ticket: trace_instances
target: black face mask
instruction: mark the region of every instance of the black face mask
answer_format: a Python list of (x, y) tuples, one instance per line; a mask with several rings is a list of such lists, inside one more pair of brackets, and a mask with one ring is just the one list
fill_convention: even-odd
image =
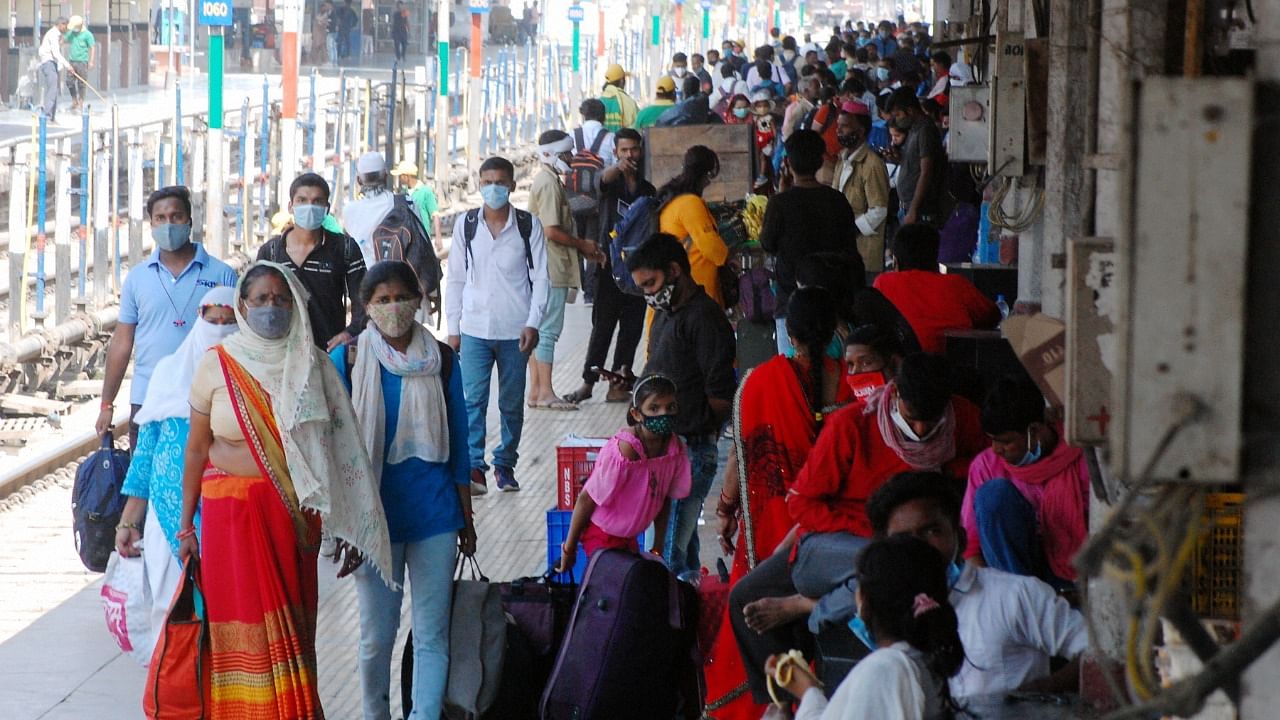
[(837, 135), (837, 141), (843, 148), (852, 149), (858, 147), (861, 143), (861, 138), (857, 135)]

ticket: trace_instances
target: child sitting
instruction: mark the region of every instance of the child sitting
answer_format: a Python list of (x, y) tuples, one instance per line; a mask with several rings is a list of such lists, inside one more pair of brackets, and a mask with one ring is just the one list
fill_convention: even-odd
[(661, 556), (671, 500), (688, 497), (691, 485), (690, 465), (683, 442), (672, 434), (672, 425), (678, 410), (675, 383), (664, 375), (650, 374), (637, 381), (628, 413), (628, 427), (615, 434), (598, 454), (596, 465), (577, 500), (557, 571), (564, 572), (574, 567), (579, 540), (588, 557), (602, 549), (626, 549), (639, 553), (636, 537), (653, 522), (655, 529), (652, 552)]

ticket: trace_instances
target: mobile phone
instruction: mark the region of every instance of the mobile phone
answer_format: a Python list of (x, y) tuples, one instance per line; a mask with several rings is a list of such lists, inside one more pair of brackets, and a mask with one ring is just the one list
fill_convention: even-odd
[(599, 366), (593, 366), (591, 369), (592, 372), (596, 373), (610, 382), (615, 383), (627, 383), (627, 378), (617, 373), (605, 370)]

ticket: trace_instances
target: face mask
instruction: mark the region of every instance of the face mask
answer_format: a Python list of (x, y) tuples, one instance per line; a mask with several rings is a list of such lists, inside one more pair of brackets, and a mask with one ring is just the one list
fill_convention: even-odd
[(848, 626), (851, 631), (868, 649), (873, 651), (878, 648), (874, 637), (860, 615), (856, 615), (848, 622)]
[(683, 66), (677, 66), (672, 68), (672, 73), (674, 77), (684, 77), (687, 72), (687, 68)]
[(899, 410), (896, 401), (890, 411), (891, 418), (894, 424), (903, 435), (911, 442), (921, 442), (921, 439), (902, 415)]
[(497, 184), (490, 184), (480, 188), (480, 193), (485, 205), (491, 209), (496, 210), (500, 210), (508, 204), (510, 191), (506, 186)]
[(749, 109), (742, 107), (734, 107), (733, 110), (733, 115), (738, 118), (742, 119), (746, 118), (749, 113)]
[(398, 338), (403, 337), (414, 325), (414, 318), (420, 306), (420, 300), (410, 300), (366, 305), (366, 310), (370, 319), (385, 337)]
[(675, 289), (673, 284), (667, 284), (655, 293), (651, 295), (645, 295), (644, 298), (648, 306), (653, 308), (658, 311), (670, 312), (672, 299)]
[(837, 140), (842, 147), (850, 149), (858, 147), (861, 143), (860, 137), (856, 135), (837, 135)]
[(246, 316), (246, 323), (253, 332), (266, 339), (273, 340), (283, 338), (288, 334), (291, 318), (291, 313), (288, 309), (271, 305), (247, 308)]
[(295, 205), (293, 211), (294, 221), (297, 226), (306, 230), (315, 230), (322, 226), (327, 210), (326, 206), (312, 205)]
[(659, 436), (666, 436), (671, 435), (674, 431), (674, 425), (675, 415), (667, 414), (668, 415), (647, 416), (643, 416), (643, 426), (649, 432)]
[(875, 72), (877, 80), (881, 82), (887, 82), (890, 78), (890, 69), (882, 67), (877, 67)]
[(860, 37), (856, 40), (855, 45), (857, 48), (861, 48), (865, 46), (870, 43), (870, 38), (865, 38)]
[(192, 229), (191, 225), (167, 223), (152, 227), (151, 231), (153, 239), (159, 249), (169, 252), (177, 251), (189, 244)]
[(1030, 465), (1042, 459), (1043, 449), (1042, 442), (1041, 444), (1037, 438), (1035, 451), (1031, 451), (1031, 431), (1028, 427), (1027, 434), (1027, 445), (1028, 449), (1022, 459), (1013, 465), (1017, 467), (1022, 467)]

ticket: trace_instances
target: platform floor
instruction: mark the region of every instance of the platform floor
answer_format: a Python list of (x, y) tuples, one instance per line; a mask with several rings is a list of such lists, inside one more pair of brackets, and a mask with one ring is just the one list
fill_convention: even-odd
[[(70, 537), (69, 488), (52, 487), (16, 509), (0, 514), (0, 543), (7, 539), (16, 544), (0, 548), (0, 718), (8, 720), (141, 719), (140, 694), (146, 671), (119, 652), (105, 628), (99, 596), (101, 577), (84, 571), (76, 559)], [(545, 566), (545, 510), (554, 505), (555, 444), (564, 434), (609, 435), (624, 423), (624, 405), (603, 403), (604, 385), (599, 385), (596, 395), (577, 412), (527, 411), (518, 478), (522, 485), (521, 493), (491, 493), (475, 499), (480, 566), (494, 581), (541, 573)], [(318, 637), (319, 685), (327, 718), (359, 718), (360, 689), (356, 666), (358, 612), (352, 580), (335, 581), (333, 566), (322, 558)], [(567, 392), (578, 385), (590, 327), (590, 308), (580, 303), (567, 308), (565, 330), (559, 344), (555, 374), (557, 391)], [(713, 567), (718, 554), (711, 519), (701, 529), (704, 564)], [(498, 415), (494, 406), (489, 413), (490, 439), (496, 438)], [(400, 718), (398, 692), (393, 691), (393, 718)], [(398, 656), (391, 677), (399, 678)], [(38, 602), (23, 603), (23, 597), (38, 597)]]

